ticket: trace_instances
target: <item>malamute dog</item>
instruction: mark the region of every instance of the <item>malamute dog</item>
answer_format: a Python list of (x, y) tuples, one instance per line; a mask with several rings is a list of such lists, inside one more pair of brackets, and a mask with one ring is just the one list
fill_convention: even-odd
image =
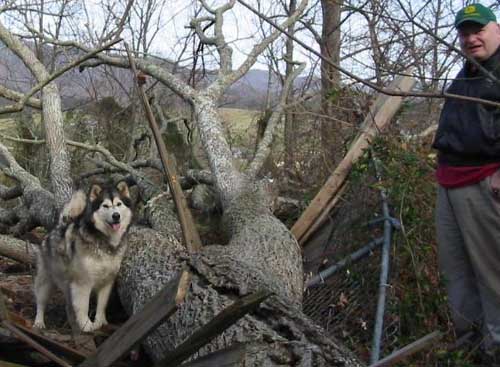
[[(87, 195), (82, 191), (76, 191), (63, 209), (57, 226), (42, 244), (37, 257), (37, 273), (34, 285), (37, 309), (34, 327), (45, 328), (44, 317), (45, 308), (54, 284), (58, 286), (65, 294), (67, 315), (70, 323), (85, 332), (90, 332), (98, 329), (107, 323), (105, 310), (115, 278), (119, 270), (127, 244), (125, 236), (132, 219), (131, 202), (127, 184), (122, 181), (115, 185), (93, 185)], [(93, 322), (89, 319), (89, 301), (92, 290), (96, 292), (97, 298), (96, 316)]]

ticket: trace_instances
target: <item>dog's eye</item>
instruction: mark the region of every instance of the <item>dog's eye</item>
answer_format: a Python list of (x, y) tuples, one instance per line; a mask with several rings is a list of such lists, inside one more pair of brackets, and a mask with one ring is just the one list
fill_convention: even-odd
[(107, 204), (103, 204), (103, 206), (105, 209), (109, 209), (111, 207)]
[(117, 207), (118, 205), (118, 207), (122, 205), (121, 201), (120, 203), (119, 201), (116, 205)]

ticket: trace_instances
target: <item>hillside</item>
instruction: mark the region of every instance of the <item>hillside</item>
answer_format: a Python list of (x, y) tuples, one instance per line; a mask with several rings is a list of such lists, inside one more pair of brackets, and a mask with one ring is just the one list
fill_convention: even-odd
[[(128, 94), (133, 88), (130, 70), (100, 66), (98, 67), (86, 68), (81, 72), (76, 68), (69, 71), (56, 80), (61, 92), (64, 109), (69, 109), (84, 105), (90, 102), (112, 96), (120, 103), (126, 104)], [(265, 105), (268, 86), (273, 97), (279, 91), (280, 87), (276, 77), (272, 77), (270, 86), (268, 81), (269, 75), (267, 71), (254, 69), (250, 71), (239, 80), (225, 93), (224, 98), (221, 102), (222, 106), (237, 108), (260, 108)], [(8, 48), (2, 47), (0, 51), (0, 84), (17, 91), (27, 91), (33, 86), (33, 79), (24, 64)], [(73, 60), (79, 56), (79, 51), (71, 54), (61, 53), (56, 64), (60, 67), (66, 64), (69, 60)], [(187, 76), (190, 70), (180, 69), (177, 74)], [(207, 81), (211, 79), (215, 72), (205, 72)], [(168, 68), (168, 62), (157, 62)], [(297, 86), (302, 83), (302, 78), (296, 81)], [(0, 100), (0, 105), (8, 102)]]

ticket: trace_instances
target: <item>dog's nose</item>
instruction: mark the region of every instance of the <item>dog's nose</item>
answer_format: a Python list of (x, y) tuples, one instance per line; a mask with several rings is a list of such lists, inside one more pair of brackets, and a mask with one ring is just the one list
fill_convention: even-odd
[(112, 214), (112, 218), (114, 222), (119, 222), (120, 218), (120, 214), (116, 212)]

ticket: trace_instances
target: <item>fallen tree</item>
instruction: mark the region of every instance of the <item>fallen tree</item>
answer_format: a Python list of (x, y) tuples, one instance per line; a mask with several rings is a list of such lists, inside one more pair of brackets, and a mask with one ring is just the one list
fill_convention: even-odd
[[(294, 79), (302, 71), (301, 66), (287, 79), (282, 92), (283, 97), (274, 110), (254, 158), (246, 172), (241, 172), (236, 169), (217, 109), (217, 102), (228, 87), (246, 73), (269, 44), (281, 36), (279, 31), (273, 31), (260, 43), (255, 45), (247, 60), (236, 70), (232, 70), (231, 49), (223, 35), (221, 26), (224, 13), (234, 6), (234, 0), (215, 10), (202, 3), (211, 17), (192, 20), (191, 25), (204, 44), (216, 47), (220, 60), (219, 76), (204, 89), (195, 90), (167, 70), (142, 58), (136, 58), (137, 67), (142, 73), (152, 76), (175, 92), (192, 106), (217, 192), (223, 209), (223, 223), (228, 239), (227, 243), (208, 246), (198, 253), (189, 254), (181, 244), (180, 228), (172, 204), (159, 186), (152, 185), (141, 172), (130, 165), (116, 162), (101, 146), (91, 148), (101, 153), (108, 162), (121, 169), (139, 189), (141, 199), (145, 204), (142, 221), (149, 226), (134, 226), (130, 232), (130, 247), (122, 266), (118, 280), (118, 289), (123, 306), (130, 315), (136, 312), (182, 269), (187, 268), (192, 274), (192, 282), (185, 301), (173, 316), (150, 335), (143, 344), (153, 360), (158, 361), (182, 342), (195, 330), (206, 323), (237, 298), (261, 290), (270, 291), (273, 295), (259, 307), (198, 351), (200, 356), (241, 343), (245, 345), (241, 366), (360, 366), (356, 358), (336, 341), (328, 337), (321, 328), (313, 324), (301, 311), (303, 287), (303, 273), (300, 247), (290, 231), (272, 213), (269, 207), (271, 201), (266, 185), (258, 181), (258, 173), (269, 153), (274, 129), (283, 111), (287, 93)], [(28, 193), (23, 182), (37, 182), (22, 168), (13, 173), (9, 171), (14, 162), (0, 167), (19, 183), (23, 195)], [(126, 58), (99, 52), (97, 62), (124, 68), (131, 66)], [(52, 212), (66, 197), (66, 190), (45, 192), (52, 200), (44, 201)], [(306, 0), (280, 25), (285, 28), (297, 20), (305, 10)], [(54, 131), (46, 127), (47, 141), (64, 144), (64, 138), (56, 134), (48, 136)], [(214, 36), (207, 36), (202, 24), (207, 21), (215, 24)], [(32, 219), (42, 214), (48, 208), (30, 205)], [(65, 42), (89, 54), (92, 50), (78, 44)], [(54, 170), (50, 180), (62, 180)], [(55, 123), (53, 119), (43, 119), (46, 125)], [(46, 42), (58, 44), (58, 40), (45, 38)], [(23, 48), (21, 42), (17, 40), (14, 45)], [(43, 102), (44, 113), (49, 104)], [(58, 155), (54, 162), (64, 158)], [(4, 160), (9, 154), (5, 149)], [(81, 144), (82, 149), (90, 147)]]

